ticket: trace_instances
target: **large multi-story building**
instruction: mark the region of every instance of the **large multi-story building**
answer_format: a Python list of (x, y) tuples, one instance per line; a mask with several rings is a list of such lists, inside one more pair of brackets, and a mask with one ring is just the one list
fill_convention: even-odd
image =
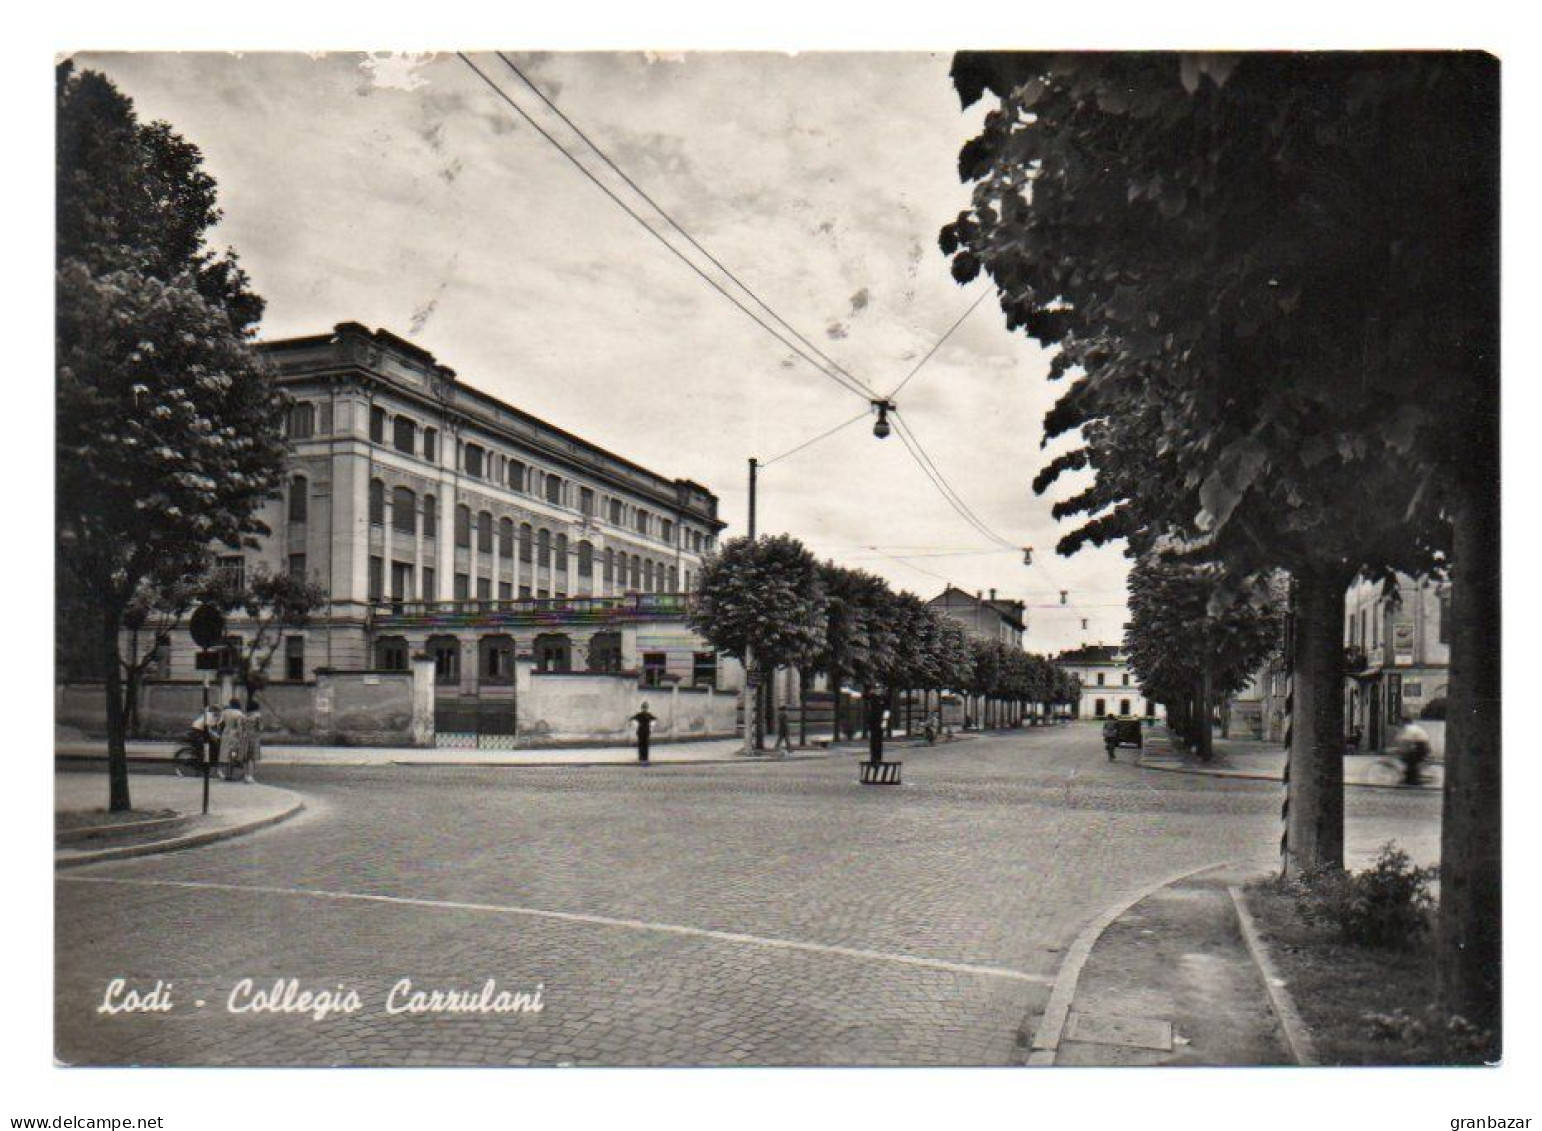
[(1093, 644), (1062, 652), (1053, 660), (1057, 666), (1080, 678), (1082, 688), (1077, 713), (1079, 718), (1132, 717), (1138, 716), (1157, 717), (1162, 713), (1158, 704), (1148, 700), (1134, 676), (1122, 647), (1118, 645)]
[(950, 585), (942, 593), (927, 602), (930, 607), (962, 625), (971, 636), (988, 641), (997, 641), (1021, 650), (1026, 629), (1025, 615), (1026, 607), (1023, 602), (997, 598), (997, 590), (990, 590), (988, 598), (980, 593), (971, 594)]
[[(262, 346), (292, 404), (288, 425), (292, 456), (286, 495), (266, 506), (262, 517), (273, 531), (256, 550), (222, 551), (218, 566), (231, 572), (288, 571), (320, 582), (330, 594), (326, 613), (301, 631), (286, 632), (268, 678), (301, 682), (319, 668), (403, 670), (414, 653), (431, 656), (440, 689), (467, 695), (513, 685), (515, 656), (531, 656), (537, 672), (636, 672), (646, 682), (719, 685), (716, 656), (684, 625), (684, 600), (723, 527), (714, 494), (693, 481), (664, 477), (467, 385), (428, 352), (383, 330), (343, 322), (330, 333), (270, 342)], [(163, 675), (185, 679), (194, 673), (191, 650), (184, 640)]]

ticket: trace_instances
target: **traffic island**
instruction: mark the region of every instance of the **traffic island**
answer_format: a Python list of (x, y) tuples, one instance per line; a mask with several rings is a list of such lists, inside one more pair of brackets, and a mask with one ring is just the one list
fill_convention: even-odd
[(135, 774), (130, 776), (130, 794), (136, 807), (130, 814), (111, 814), (104, 809), (108, 786), (105, 773), (59, 773), (55, 775), (56, 867), (72, 867), (198, 847), (263, 829), (294, 816), (304, 808), (302, 798), (290, 791), (256, 783), (211, 781), (210, 813), (201, 814), (203, 782), (197, 778), (180, 778), (163, 774)]
[(902, 761), (873, 761), (865, 758), (860, 764), (860, 773), (859, 780), (861, 784), (901, 784), (901, 773)]

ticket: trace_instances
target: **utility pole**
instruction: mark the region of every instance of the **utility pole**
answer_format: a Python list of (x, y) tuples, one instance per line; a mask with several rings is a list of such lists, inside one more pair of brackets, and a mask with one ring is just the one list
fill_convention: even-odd
[[(742, 715), (744, 731), (744, 754), (753, 755), (758, 748), (757, 739), (760, 693), (752, 649), (746, 645), (744, 660), (745, 672)], [(758, 458), (750, 457), (748, 461), (748, 538), (753, 545), (756, 538), (756, 505)]]

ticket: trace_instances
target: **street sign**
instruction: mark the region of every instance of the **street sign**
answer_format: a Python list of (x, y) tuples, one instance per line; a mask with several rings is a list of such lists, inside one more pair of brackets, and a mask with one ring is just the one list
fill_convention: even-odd
[(202, 649), (195, 656), (195, 670), (207, 672), (212, 671), (217, 671), (222, 667), (221, 662), (223, 655), (223, 649)]
[(211, 649), (222, 643), (225, 635), (225, 616), (217, 607), (207, 604), (199, 606), (191, 616), (189, 626), (193, 640), (201, 649)]

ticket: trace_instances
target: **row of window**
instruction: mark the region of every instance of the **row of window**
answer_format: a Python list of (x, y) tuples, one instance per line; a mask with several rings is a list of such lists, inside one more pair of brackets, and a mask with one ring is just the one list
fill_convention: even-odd
[[(642, 593), (680, 593), (681, 575), (676, 567), (641, 559), (635, 555), (617, 554), (608, 548), (603, 555), (602, 580), (605, 588)], [(391, 601), (439, 601), (436, 572), (430, 565), (421, 569), (421, 586), (415, 595), (413, 583), (415, 568), (412, 562), (391, 561), (390, 596)], [(558, 535), (558, 565), (554, 572), (554, 588), (519, 584), (517, 592), (518, 599), (568, 598), (565, 536)], [(453, 583), (453, 600), (494, 600), (492, 577), (484, 575), (475, 578), (475, 594), (470, 573), (456, 572)], [(385, 559), (377, 554), (369, 557), (368, 599), (378, 601), (386, 599)], [(593, 550), (586, 541), (578, 544), (579, 577), (593, 578)], [(512, 577), (498, 580), (496, 600), (507, 601), (515, 599), (516, 593)], [(689, 590), (692, 575), (687, 570), (684, 576), (685, 588)], [(541, 553), (549, 556), (548, 543), (542, 542)], [(550, 557), (542, 557), (539, 564), (546, 565)]]
[[(1106, 699), (1098, 698), (1094, 700), (1094, 714), (1096, 718), (1104, 718), (1108, 716)], [(1131, 715), (1131, 699), (1120, 699), (1118, 715), (1123, 718)], [(1154, 717), (1155, 711), (1155, 704), (1148, 702), (1145, 708), (1146, 717)]]
[[(515, 639), (507, 634), (493, 634), (479, 637), (476, 648), (479, 685), (506, 685), (514, 683)], [(535, 637), (530, 651), (536, 671), (558, 673), (575, 671), (573, 639), (562, 633), (545, 633)], [(423, 652), (434, 660), (436, 684), (446, 685), (461, 684), (462, 645), (455, 636), (438, 636), (429, 638)], [(614, 632), (599, 632), (590, 639), (583, 670), (599, 673), (616, 673), (622, 670), (621, 634)], [(403, 671), (408, 669), (409, 644), (404, 636), (383, 636), (375, 642), (375, 666), (380, 670)], [(717, 658), (714, 652), (693, 653), (692, 686), (716, 686)], [(666, 681), (667, 655), (661, 652), (642, 653), (642, 683), (655, 687)]]

